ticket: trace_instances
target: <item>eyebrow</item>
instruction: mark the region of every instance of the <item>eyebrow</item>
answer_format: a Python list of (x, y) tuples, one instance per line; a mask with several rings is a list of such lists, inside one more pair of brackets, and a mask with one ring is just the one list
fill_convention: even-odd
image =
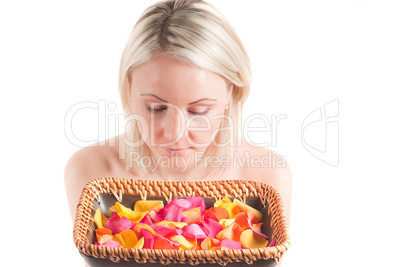
[[(203, 98), (198, 100), (197, 100), (188, 104), (189, 105), (195, 104), (199, 102), (207, 100), (208, 101), (218, 101), (215, 99), (207, 98)], [(162, 99), (159, 97), (153, 94), (147, 93), (139, 95), (142, 96), (152, 96), (163, 102), (168, 103), (166, 100)]]

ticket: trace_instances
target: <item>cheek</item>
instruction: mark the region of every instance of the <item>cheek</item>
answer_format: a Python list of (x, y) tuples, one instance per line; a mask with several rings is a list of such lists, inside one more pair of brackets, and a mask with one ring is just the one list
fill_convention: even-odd
[(203, 118), (199, 118), (193, 119), (189, 125), (188, 131), (191, 138), (193, 142), (203, 144), (212, 142), (220, 126), (221, 120), (219, 119), (215, 119), (215, 120), (211, 117), (205, 117)]
[(149, 138), (151, 134), (151, 118), (149, 112), (138, 107), (138, 104), (135, 104), (133, 109), (135, 116), (135, 121), (137, 124), (141, 134), (142, 139), (147, 142), (150, 138)]

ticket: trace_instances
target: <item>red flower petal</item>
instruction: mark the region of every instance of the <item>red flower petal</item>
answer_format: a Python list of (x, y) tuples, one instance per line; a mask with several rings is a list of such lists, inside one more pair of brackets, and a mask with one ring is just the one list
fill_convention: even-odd
[(145, 228), (141, 228), (140, 231), (140, 237), (144, 237), (144, 244), (143, 248), (146, 249), (152, 249), (153, 247), (154, 242), (154, 238), (152, 234), (147, 230)]
[(167, 227), (163, 225), (158, 225), (160, 226), (156, 226), (154, 230), (155, 230), (156, 233), (162, 236), (168, 237), (172, 235), (181, 235), (182, 233), (182, 229), (180, 228), (171, 227)]

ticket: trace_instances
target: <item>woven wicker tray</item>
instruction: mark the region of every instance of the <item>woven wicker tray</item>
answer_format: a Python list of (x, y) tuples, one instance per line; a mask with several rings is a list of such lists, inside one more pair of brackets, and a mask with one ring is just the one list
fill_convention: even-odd
[[(205, 267), (220, 265), (239, 266), (275, 266), (281, 256), (289, 248), (290, 240), (286, 219), (283, 212), (282, 201), (277, 191), (270, 185), (256, 182), (235, 180), (191, 182), (170, 182), (137, 180), (117, 178), (101, 178), (90, 181), (83, 189), (77, 209), (73, 233), (74, 243), (89, 266), (131, 266), (138, 263), (145, 267), (157, 267), (170, 264), (181, 264), (181, 266), (199, 265)], [(94, 232), (96, 228), (93, 219), (94, 211), (100, 207), (103, 214), (117, 201), (128, 207), (132, 207), (136, 201), (141, 199), (156, 200), (164, 200), (165, 204), (176, 196), (185, 198), (192, 195), (204, 198), (207, 208), (211, 207), (216, 200), (226, 196), (240, 199), (263, 213), (263, 225), (262, 232), (271, 238), (276, 238), (276, 245), (272, 247), (230, 250), (171, 250), (149, 249), (135, 249), (97, 246), (93, 245), (96, 238)]]

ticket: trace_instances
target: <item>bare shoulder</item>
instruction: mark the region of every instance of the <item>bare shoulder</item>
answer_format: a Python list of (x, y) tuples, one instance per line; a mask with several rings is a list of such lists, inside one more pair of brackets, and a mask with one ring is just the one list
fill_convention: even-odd
[(96, 178), (109, 176), (111, 175), (114, 163), (118, 158), (116, 148), (108, 146), (104, 143), (88, 147), (82, 148), (73, 154), (66, 163), (64, 171), (64, 180), (72, 218), (75, 218), (75, 212), (79, 199), (82, 190), (88, 182)]
[(243, 156), (243, 161), (247, 163), (241, 170), (242, 179), (270, 184), (278, 191), (282, 198), (285, 210), (285, 215), (290, 219), (291, 194), (292, 196), (293, 176), (289, 164), (284, 157), (275, 152), (264, 147), (259, 146), (246, 140), (242, 145), (239, 153)]
[(243, 140), (242, 144), (238, 152), (237, 158), (242, 160), (243, 163), (241, 171), (242, 176), (248, 179), (270, 179), (287, 174), (290, 174), (290, 168), (285, 158), (274, 151), (268, 149), (260, 146), (250, 141)]

